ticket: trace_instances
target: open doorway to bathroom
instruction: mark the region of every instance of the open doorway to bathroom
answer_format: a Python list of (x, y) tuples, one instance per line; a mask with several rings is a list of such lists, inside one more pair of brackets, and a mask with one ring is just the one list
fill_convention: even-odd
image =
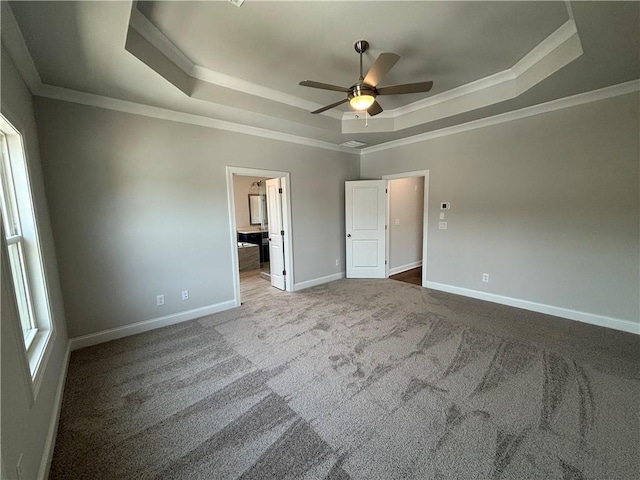
[(288, 173), (230, 167), (227, 167), (227, 182), (229, 190), (230, 224), (233, 237), (234, 253), (234, 267), (236, 302), (238, 306), (254, 298), (282, 290), (292, 291), (292, 276), (287, 270), (291, 271), (290, 210), (288, 183)]
[(238, 267), (240, 279), (240, 296), (243, 301), (260, 296), (270, 289), (270, 264), (268, 234), (268, 216), (266, 200), (266, 177), (259, 177), (234, 175), (234, 194), (236, 198), (235, 207), (237, 240), (238, 244)]
[(242, 276), (249, 276), (263, 279), (270, 284), (270, 265), (268, 231), (268, 216), (266, 198), (266, 183), (267, 177), (259, 177), (239, 175), (233, 175), (234, 186), (235, 208), (236, 227), (238, 247), (238, 265), (242, 283)]

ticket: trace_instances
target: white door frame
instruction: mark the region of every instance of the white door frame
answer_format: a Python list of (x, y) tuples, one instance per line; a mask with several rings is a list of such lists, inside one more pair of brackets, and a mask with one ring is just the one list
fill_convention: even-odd
[(237, 229), (235, 213), (235, 203), (233, 175), (275, 178), (282, 178), (282, 183), (281, 187), (283, 191), (282, 199), (283, 203), (282, 213), (283, 229), (285, 230), (284, 249), (285, 268), (287, 272), (286, 287), (286, 292), (293, 292), (294, 279), (292, 230), (291, 225), (291, 204), (290, 181), (290, 173), (286, 172), (230, 166), (226, 166), (227, 187), (229, 214), (230, 236), (232, 267), (232, 272), (234, 287), (234, 302), (236, 307), (241, 306), (240, 289), (239, 264), (237, 246)]
[[(382, 179), (387, 180), (407, 178), (424, 177), (424, 188), (423, 193), (424, 197), (423, 212), (423, 240), (422, 263), (422, 287), (427, 287), (427, 253), (428, 215), (429, 181), (429, 170), (423, 170), (421, 171), (417, 171), (386, 175), (382, 176)], [(389, 278), (389, 228), (386, 229), (386, 256), (387, 260), (386, 273), (386, 277)], [(386, 224), (389, 225), (389, 207), (390, 195), (387, 195), (387, 199)]]

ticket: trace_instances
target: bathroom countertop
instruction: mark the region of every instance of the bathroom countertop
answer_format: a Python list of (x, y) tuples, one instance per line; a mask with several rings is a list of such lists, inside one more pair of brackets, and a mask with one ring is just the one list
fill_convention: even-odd
[(251, 248), (253, 247), (258, 248), (258, 245), (256, 244), (244, 242), (238, 242), (238, 248)]
[(237, 229), (237, 233), (245, 234), (256, 233), (261, 233), (266, 231), (267, 230), (263, 230), (258, 227), (242, 227), (244, 228), (239, 228)]

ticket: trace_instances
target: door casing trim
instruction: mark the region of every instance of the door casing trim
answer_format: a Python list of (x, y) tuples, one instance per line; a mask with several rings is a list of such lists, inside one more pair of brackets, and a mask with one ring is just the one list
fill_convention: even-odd
[(295, 284), (294, 279), (293, 244), (291, 222), (291, 210), (290, 172), (268, 170), (230, 166), (226, 166), (226, 172), (231, 251), (233, 283), (234, 287), (234, 303), (236, 308), (241, 305), (238, 255), (237, 248), (237, 228), (235, 214), (235, 203), (233, 175), (277, 178), (281, 178), (282, 197), (283, 203), (282, 219), (285, 236), (284, 242), (285, 246), (284, 253), (285, 269), (287, 273), (285, 283), (285, 291), (293, 293)]

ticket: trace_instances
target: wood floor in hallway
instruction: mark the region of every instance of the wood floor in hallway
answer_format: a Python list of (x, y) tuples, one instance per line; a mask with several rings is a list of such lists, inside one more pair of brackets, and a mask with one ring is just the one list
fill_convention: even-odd
[(409, 270), (393, 275), (389, 276), (390, 279), (418, 285), (422, 285), (422, 267), (419, 267)]

